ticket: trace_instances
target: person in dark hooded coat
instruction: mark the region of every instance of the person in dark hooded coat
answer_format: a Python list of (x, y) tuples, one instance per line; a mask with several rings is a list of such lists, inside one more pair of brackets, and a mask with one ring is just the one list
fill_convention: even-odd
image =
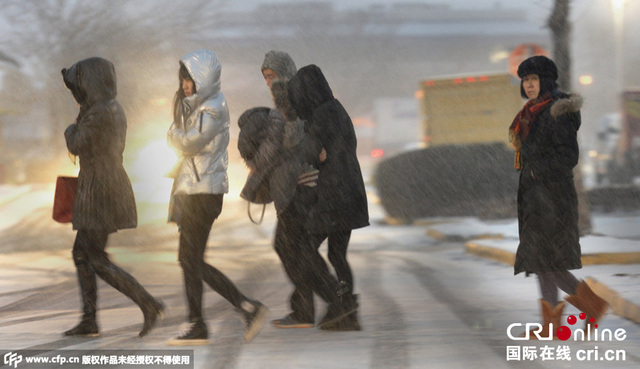
[[(300, 118), (306, 120), (308, 134), (322, 149), (318, 168), (317, 201), (313, 204), (310, 217), (306, 227), (312, 238), (312, 242), (318, 249), (324, 240), (328, 238), (328, 247), (329, 259), (335, 270), (341, 286), (340, 293), (357, 300), (353, 294), (354, 282), (353, 275), (347, 259), (347, 251), (352, 230), (369, 225), (368, 204), (362, 175), (356, 152), (357, 141), (352, 121), (341, 103), (335, 98), (329, 85), (320, 68), (315, 65), (309, 65), (300, 69), (288, 84), (289, 99), (293, 108)], [(356, 312), (336, 324), (323, 324), (322, 329), (341, 330), (360, 330)], [(304, 294), (309, 298), (310, 294), (307, 290)]]
[(606, 311), (607, 304), (594, 293), (584, 281), (578, 281), (569, 270), (581, 268), (581, 250), (579, 242), (578, 217), (578, 202), (573, 177), (573, 168), (578, 164), (579, 152), (577, 132), (581, 124), (580, 110), (583, 98), (574, 94), (567, 94), (558, 90), (556, 81), (558, 76), (557, 67), (553, 61), (543, 56), (534, 56), (522, 62), (518, 69), (518, 75), (521, 79), (521, 95), (529, 100), (515, 118), (510, 128), (510, 137), (516, 151), (515, 167), (520, 173), (517, 201), (518, 206), (519, 244), (516, 255), (514, 273), (534, 273), (538, 276), (542, 297), (540, 301), (544, 324), (543, 336), (549, 337), (548, 327), (551, 322), (556, 328), (560, 327), (560, 320), (565, 302), (558, 303), (558, 288), (569, 294), (566, 300), (587, 314), (587, 325), (595, 324)]
[(137, 227), (137, 212), (132, 186), (123, 166), (123, 153), (125, 146), (127, 124), (124, 111), (116, 99), (117, 94), (115, 69), (110, 61), (95, 57), (77, 62), (69, 68), (62, 70), (63, 81), (81, 107), (75, 123), (70, 125), (64, 132), (69, 153), (78, 156), (80, 167), (76, 197), (74, 205), (72, 224), (77, 233), (73, 249), (73, 259), (76, 266), (83, 307), (83, 318), (77, 326), (65, 332), (65, 336), (98, 336), (99, 330), (96, 320), (97, 289), (96, 275), (134, 301), (143, 310), (144, 324), (139, 336), (144, 336), (151, 330), (164, 309), (163, 304), (152, 297), (133, 277), (110, 261), (105, 250), (109, 234), (121, 229)]

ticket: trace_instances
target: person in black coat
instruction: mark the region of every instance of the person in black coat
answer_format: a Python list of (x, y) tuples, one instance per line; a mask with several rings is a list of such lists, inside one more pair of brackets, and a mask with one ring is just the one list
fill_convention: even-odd
[(138, 336), (144, 336), (152, 329), (164, 309), (163, 304), (152, 297), (133, 277), (110, 261), (105, 250), (109, 234), (121, 229), (137, 227), (137, 212), (132, 186), (123, 166), (123, 153), (125, 146), (127, 123), (123, 109), (116, 99), (117, 92), (115, 68), (110, 61), (95, 57), (77, 62), (69, 68), (62, 70), (63, 81), (81, 107), (75, 122), (64, 131), (68, 152), (79, 157), (80, 168), (72, 224), (77, 233), (72, 253), (77, 272), (83, 306), (82, 320), (77, 326), (65, 332), (65, 336), (99, 336), (99, 330), (96, 320), (97, 289), (96, 275), (135, 302), (144, 314), (144, 325)]
[[(353, 294), (354, 278), (346, 256), (352, 230), (369, 225), (368, 204), (362, 174), (356, 153), (357, 141), (353, 124), (348, 114), (340, 102), (334, 98), (332, 91), (320, 68), (315, 65), (309, 65), (300, 69), (288, 84), (288, 91), (291, 104), (299, 117), (305, 120), (309, 137), (316, 142), (317, 146), (322, 147), (318, 167), (317, 200), (312, 207), (310, 216), (306, 226), (315, 247), (319, 248), (324, 240), (328, 238), (328, 249), (329, 259), (335, 270), (340, 283), (340, 293), (356, 300)], [(323, 329), (336, 330), (360, 330), (356, 312), (334, 324), (321, 324)], [(300, 292), (308, 299), (312, 298), (309, 290)]]
[(578, 203), (573, 177), (573, 168), (578, 164), (579, 154), (577, 132), (581, 124), (580, 110), (583, 98), (574, 94), (567, 94), (558, 90), (556, 81), (558, 74), (556, 64), (545, 56), (534, 56), (521, 63), (518, 69), (518, 75), (521, 79), (521, 95), (529, 100), (515, 118), (510, 127), (510, 136), (516, 152), (515, 167), (520, 173), (517, 201), (518, 206), (519, 244), (516, 255), (514, 273), (534, 273), (538, 276), (542, 297), (540, 301), (545, 328), (541, 335), (546, 337), (557, 332), (548, 332), (549, 323), (553, 323), (554, 329), (559, 328), (564, 302), (558, 303), (558, 288), (569, 294), (566, 300), (588, 315), (587, 326), (595, 325), (607, 309), (606, 302), (593, 293), (585, 281), (578, 281), (569, 270), (581, 268), (581, 250), (579, 242), (578, 217)]

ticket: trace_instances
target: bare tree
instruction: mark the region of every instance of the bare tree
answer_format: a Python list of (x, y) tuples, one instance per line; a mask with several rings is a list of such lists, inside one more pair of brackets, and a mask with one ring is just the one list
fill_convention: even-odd
[[(559, 69), (559, 77), (558, 82), (561, 89), (567, 91), (571, 91), (571, 55), (570, 51), (571, 41), (571, 24), (569, 19), (570, 9), (570, 0), (555, 0), (554, 8), (548, 21), (548, 25), (552, 32), (553, 52), (553, 57)], [(582, 172), (578, 165), (574, 170), (574, 179), (576, 190), (578, 195), (579, 229), (582, 235), (589, 234), (592, 230), (592, 225), (588, 199), (582, 180)]]
[(561, 89), (568, 91), (571, 89), (571, 57), (570, 52), (571, 24), (569, 19), (570, 7), (570, 0), (555, 0), (554, 8), (548, 21), (548, 25), (552, 32), (553, 52), (553, 57), (559, 69), (558, 83)]
[(190, 33), (210, 26), (213, 15), (225, 1), (194, 0), (187, 2), (161, 1), (93, 0), (0, 0), (0, 6), (3, 10), (0, 16), (9, 26), (9, 30), (0, 36), (0, 48), (9, 52), (17, 61), (26, 66), (40, 90), (40, 103), (48, 108), (50, 121), (42, 124), (49, 124), (52, 131), (51, 147), (58, 151), (64, 150), (61, 134), (65, 127), (72, 122), (76, 112), (61, 81), (60, 70), (79, 60), (93, 56), (100, 56), (112, 60), (116, 65), (119, 77), (119, 95), (125, 108), (144, 106), (149, 93), (155, 89), (153, 78), (164, 78), (165, 64), (170, 63), (173, 70), (176, 58), (176, 51), (182, 53), (181, 46)]

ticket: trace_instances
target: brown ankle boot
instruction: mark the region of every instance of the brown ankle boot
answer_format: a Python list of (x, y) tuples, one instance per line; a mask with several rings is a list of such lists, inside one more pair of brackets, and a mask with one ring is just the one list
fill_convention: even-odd
[[(553, 340), (558, 339), (556, 334), (557, 330), (561, 325), (561, 319), (565, 303), (563, 302), (558, 303), (555, 307), (545, 300), (540, 298), (541, 309), (543, 320), (543, 330), (539, 333), (540, 337), (550, 337), (549, 324), (552, 323), (554, 332), (553, 333)], [(529, 340), (536, 340), (537, 336), (531, 330), (529, 333)]]
[(606, 301), (595, 294), (585, 281), (581, 281), (577, 286), (575, 295), (566, 296), (565, 300), (587, 315), (585, 323), (585, 330), (590, 329), (595, 325), (596, 325), (608, 309), (608, 304)]

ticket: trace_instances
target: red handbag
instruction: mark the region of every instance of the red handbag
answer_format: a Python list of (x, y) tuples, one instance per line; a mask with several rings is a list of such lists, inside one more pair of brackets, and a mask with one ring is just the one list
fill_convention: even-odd
[(55, 192), (53, 206), (53, 219), (60, 223), (68, 223), (72, 221), (73, 217), (73, 210), (77, 188), (77, 177), (58, 176), (56, 182)]

